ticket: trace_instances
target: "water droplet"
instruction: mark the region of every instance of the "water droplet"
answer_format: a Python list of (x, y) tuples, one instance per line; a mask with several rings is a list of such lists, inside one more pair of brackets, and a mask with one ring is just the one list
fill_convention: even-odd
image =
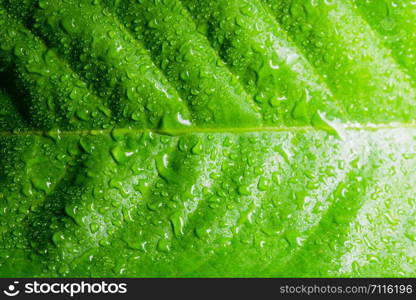
[(294, 247), (299, 246), (301, 245), (301, 241), (299, 235), (300, 235), (298, 231), (296, 230), (289, 230), (284, 233), (283, 237), (288, 243), (290, 247)]
[(280, 97), (272, 97), (269, 101), (270, 106), (275, 107), (277, 107), (281, 105), (283, 100), (284, 101), (288, 99), (284, 96)]
[(93, 233), (93, 234), (97, 232), (99, 229), (99, 225), (96, 223), (91, 223), (90, 226), (91, 233)]
[(324, 130), (335, 135), (343, 140), (347, 139), (346, 138), (346, 132), (343, 125), (340, 120), (335, 120), (331, 121), (327, 119), (326, 114), (318, 111), (318, 112), (314, 114), (311, 121), (312, 125), (313, 126), (318, 129)]
[(155, 160), (156, 166), (159, 176), (166, 180), (168, 182), (175, 182), (176, 180), (176, 175), (174, 171), (169, 168), (169, 156), (167, 153), (163, 153), (163, 154), (156, 156)]
[(75, 223), (81, 226), (83, 225), (83, 220), (81, 215), (79, 212), (78, 206), (71, 204), (66, 204), (65, 207), (65, 213), (75, 221)]
[(76, 31), (76, 26), (75, 19), (69, 16), (67, 17), (62, 18), (60, 23), (61, 27), (66, 33), (70, 34)]
[(157, 246), (157, 250), (163, 252), (168, 252), (170, 250), (170, 246), (168, 240), (166, 239), (160, 239), (158, 242)]
[(52, 129), (48, 131), (47, 130), (46, 135), (51, 138), (52, 138), (53, 141), (56, 141), (61, 139), (61, 131), (58, 129)]
[(129, 157), (133, 155), (135, 153), (133, 152), (126, 151), (119, 145), (117, 145), (110, 150), (110, 152), (112, 156), (117, 163), (124, 163), (127, 159)]
[(44, 9), (47, 8), (48, 4), (49, 4), (47, 0), (39, 0), (38, 4), (40, 8)]
[(258, 185), (258, 189), (261, 191), (265, 191), (267, 190), (269, 185), (269, 181), (266, 178), (262, 177), (259, 180)]
[(55, 232), (52, 236), (52, 240), (56, 247), (58, 247), (63, 243), (61, 242), (65, 241), (65, 237), (63, 233), (59, 231), (57, 232)]
[(50, 178), (34, 177), (31, 181), (36, 190), (42, 191), (46, 193), (50, 188), (52, 184)]
[(292, 111), (292, 116), (294, 119), (301, 120), (307, 118), (307, 117), (309, 113), (309, 109), (308, 104), (305, 99), (303, 99), (297, 102), (296, 103)]
[(192, 123), (188, 120), (183, 118), (183, 116), (179, 113), (177, 113), (177, 119), (179, 123), (186, 126), (190, 126), (191, 124)]
[(249, 189), (249, 186), (247, 185), (240, 185), (237, 190), (240, 195), (245, 196), (251, 195), (251, 193)]
[(76, 118), (77, 116), (80, 120), (87, 121), (89, 118), (89, 111), (84, 109), (82, 110), (80, 110), (76, 111)]
[(174, 233), (176, 237), (181, 237), (179, 236), (183, 235), (184, 222), (183, 218), (179, 213), (175, 213), (169, 219), (172, 225)]
[(93, 144), (92, 145), (91, 140), (85, 137), (82, 137), (80, 140), (80, 145), (83, 150), (87, 153), (91, 154), (95, 148)]
[(202, 143), (201, 139), (198, 139), (197, 143), (192, 147), (191, 152), (194, 154), (201, 154), (203, 151)]

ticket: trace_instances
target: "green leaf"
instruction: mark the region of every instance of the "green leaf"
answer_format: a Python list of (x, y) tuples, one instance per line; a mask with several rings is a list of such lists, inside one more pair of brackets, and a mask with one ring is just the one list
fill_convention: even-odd
[(415, 276), (416, 230), (415, 170), (416, 166), (416, 72), (414, 56), (416, 49), (416, 16), (413, 1), (405, 0), (393, 5), (390, 1), (200, 0), (81, 1), (77, 0), (20, 1), (0, 0), (0, 277), (117, 277), (121, 276), (144, 277), (284, 277)]

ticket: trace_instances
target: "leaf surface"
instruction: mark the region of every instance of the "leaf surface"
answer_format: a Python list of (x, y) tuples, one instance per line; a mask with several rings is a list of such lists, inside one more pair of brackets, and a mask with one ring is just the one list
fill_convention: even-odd
[(24, 1), (0, 0), (0, 276), (95, 277), (137, 276), (142, 277), (282, 277), (415, 276), (416, 231), (415, 170), (416, 165), (415, 82), (414, 54), (416, 49), (415, 4), (409, 0), (393, 6), (387, 1), (218, 0), (62, 1)]

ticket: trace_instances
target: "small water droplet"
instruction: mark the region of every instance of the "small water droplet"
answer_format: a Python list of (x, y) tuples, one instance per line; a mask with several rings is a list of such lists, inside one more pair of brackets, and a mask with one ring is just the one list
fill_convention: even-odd
[(245, 196), (251, 195), (251, 193), (248, 185), (242, 185), (238, 186), (237, 190), (240, 195)]
[(169, 219), (172, 225), (174, 233), (176, 237), (181, 237), (179, 236), (183, 235), (184, 221), (183, 217), (178, 213), (174, 213)]

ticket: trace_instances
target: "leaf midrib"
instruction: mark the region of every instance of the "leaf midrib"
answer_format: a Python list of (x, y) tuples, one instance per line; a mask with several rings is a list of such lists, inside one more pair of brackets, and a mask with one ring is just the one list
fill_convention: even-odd
[[(317, 131), (336, 132), (336, 129), (328, 125), (321, 125), (316, 127), (309, 125), (304, 125), (302, 126), (250, 127), (205, 128), (198, 128), (194, 127), (187, 129), (170, 129), (130, 128), (93, 129), (69, 130), (58, 130), (60, 129), (44, 130), (16, 131), (0, 131), (0, 137), (17, 136), (46, 136), (55, 137), (58, 139), (63, 136), (83, 136), (88, 135), (92, 136), (116, 134), (132, 134), (151, 133), (161, 135), (169, 135), (173, 136), (177, 135), (196, 134), (215, 134), (219, 133), (230, 134), (256, 133), (265, 132), (302, 132)], [(342, 130), (359, 131), (369, 131), (407, 129), (416, 129), (416, 123), (397, 123), (375, 124), (345, 124), (341, 125)]]

